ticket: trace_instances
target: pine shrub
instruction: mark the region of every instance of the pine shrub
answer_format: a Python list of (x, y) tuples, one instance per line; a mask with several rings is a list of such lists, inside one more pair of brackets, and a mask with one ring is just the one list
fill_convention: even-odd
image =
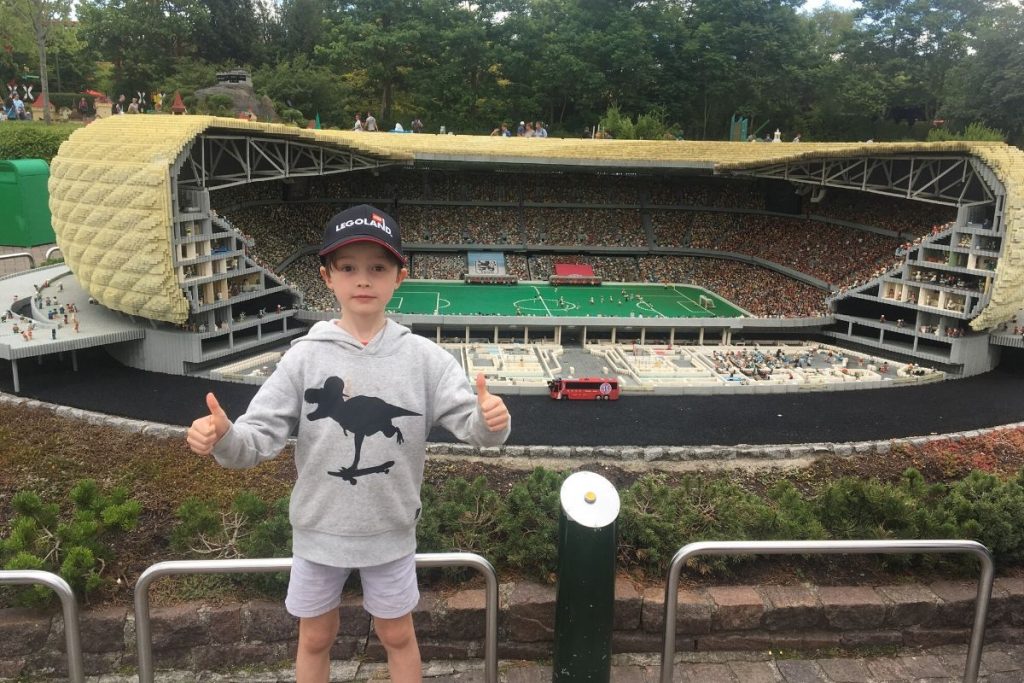
[[(928, 485), (916, 469), (909, 468), (897, 484), (848, 477), (844, 477), (826, 486), (817, 498), (818, 517), (832, 538), (850, 540), (915, 539), (952, 537), (955, 531), (942, 509), (945, 487), (940, 484)], [(883, 564), (905, 565), (937, 561), (933, 556), (895, 555), (886, 557)]]
[[(191, 497), (185, 500), (175, 512), (179, 522), (171, 533), (171, 547), (187, 556), (206, 559), (262, 558), (291, 557), (291, 530), (288, 511), (289, 497), (282, 497), (268, 504), (254, 491), (240, 491), (226, 509), (221, 509), (212, 502)], [(229, 581), (273, 595), (281, 594), (287, 586), (287, 574), (282, 572), (231, 575)]]
[[(628, 566), (637, 566), (649, 572), (664, 573), (675, 553), (686, 544), (697, 541), (750, 539), (752, 531), (771, 527), (772, 512), (765, 502), (728, 480), (698, 476), (687, 476), (674, 486), (669, 486), (663, 474), (648, 474), (639, 479), (623, 493), (619, 524), (620, 562)], [(743, 558), (723, 557), (693, 557), (686, 565), (703, 574), (722, 569)]]
[[(85, 479), (76, 483), (69, 493), (71, 509), (62, 514), (59, 504), (45, 501), (34, 491), (21, 491), (12, 498), (14, 516), (10, 523), (10, 534), (0, 541), (0, 557), (6, 570), (33, 569), (54, 572), (63, 578), (80, 597), (101, 588), (107, 581), (104, 572), (114, 558), (116, 543), (121, 533), (135, 528), (142, 504), (129, 498), (126, 487), (115, 487), (105, 495), (94, 480)], [(53, 599), (53, 592), (41, 585), (18, 590), (16, 600), (23, 604), (37, 606), (46, 604)]]
[(460, 477), (447, 481), (440, 491), (424, 486), (423, 514), (418, 529), (418, 545), (421, 552), (450, 552), (454, 551), (486, 554), (494, 548), (499, 518), (503, 509), (497, 493), (489, 489), (487, 479), (480, 475), (471, 483)]
[(752, 537), (767, 540), (819, 540), (827, 538), (827, 532), (817, 516), (814, 504), (803, 496), (792, 483), (784, 480), (776, 483), (768, 492), (765, 500), (768, 510), (763, 527), (751, 530)]
[(1011, 480), (1003, 481), (993, 475), (978, 471), (972, 472), (968, 477), (953, 485), (944, 501), (944, 509), (955, 529), (952, 537), (976, 540), (984, 545), (1002, 562), (1018, 562), (1024, 558), (1024, 488), (1022, 484), (1023, 469), (1021, 474)]
[[(426, 553), (445, 552), (473, 552), (489, 558), (495, 557), (498, 520), (502, 514), (503, 507), (497, 493), (489, 489), (487, 479), (480, 475), (471, 483), (460, 477), (446, 481), (439, 490), (429, 485), (424, 486), (421, 495), (423, 513), (417, 529), (418, 551)], [(451, 578), (461, 578), (470, 572), (464, 568), (446, 568), (442, 574)]]
[(566, 475), (537, 467), (527, 479), (514, 485), (505, 500), (504, 514), (500, 516), (498, 527), (500, 543), (496, 551), (499, 562), (503, 567), (514, 568), (541, 581), (554, 583), (557, 566), (557, 538), (560, 509), (559, 491)]

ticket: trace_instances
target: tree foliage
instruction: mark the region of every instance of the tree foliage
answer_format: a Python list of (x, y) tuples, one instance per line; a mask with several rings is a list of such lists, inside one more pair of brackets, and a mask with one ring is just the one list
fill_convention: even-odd
[[(1012, 143), (1024, 140), (1024, 7), (998, 0), (863, 0), (854, 11), (827, 6), (808, 14), (799, 0), (485, 0), (473, 4), (448, 0), (371, 0), (340, 4), (327, 0), (283, 0), (272, 5), (255, 0), (82, 0), (77, 6), (78, 25), (63, 23), (46, 41), (47, 53), (60, 55), (65, 92), (100, 86), (118, 92), (160, 89), (173, 82), (195, 89), (179, 75), (239, 66), (253, 70), (259, 93), (311, 120), (318, 112), (325, 123), (347, 128), (355, 112), (372, 111), (383, 129), (421, 117), (429, 130), (485, 133), (502, 123), (543, 119), (552, 133), (575, 135), (616, 107), (624, 121), (683, 132), (687, 138), (723, 139), (734, 114), (749, 118), (751, 132), (783, 131), (787, 139), (799, 131), (805, 140), (923, 139), (936, 119), (960, 133), (971, 121), (1005, 132)], [(25, 18), (8, 20), (14, 6), (53, 5), (55, 18), (66, 0), (0, 0), (0, 39), (9, 50), (0, 53), (0, 70), (9, 76), (37, 69), (40, 59)], [(110, 64), (109, 82), (104, 82), (102, 64)]]

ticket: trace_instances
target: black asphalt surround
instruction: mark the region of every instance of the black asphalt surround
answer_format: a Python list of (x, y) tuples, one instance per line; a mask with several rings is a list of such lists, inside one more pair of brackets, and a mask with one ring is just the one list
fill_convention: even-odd
[[(902, 388), (772, 395), (625, 397), (613, 402), (553, 401), (545, 396), (504, 396), (514, 423), (509, 445), (719, 445), (862, 441), (962, 431), (1024, 421), (1024, 371), (1016, 366), (961, 380)], [(52, 356), (42, 363), (20, 361), (21, 396), (125, 417), (185, 426), (206, 412), (204, 393), (213, 390), (230, 418), (242, 413), (256, 390), (257, 386), (138, 371), (122, 366), (100, 350), (79, 353), (79, 372), (72, 372), (66, 355), (62, 363)], [(13, 393), (10, 362), (0, 361), (0, 391)], [(440, 429), (430, 435), (430, 441), (453, 441), (452, 437)]]

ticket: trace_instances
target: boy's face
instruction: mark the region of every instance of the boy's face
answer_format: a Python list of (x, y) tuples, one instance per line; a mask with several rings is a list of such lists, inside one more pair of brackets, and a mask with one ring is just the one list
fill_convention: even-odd
[(336, 297), (345, 318), (359, 317), (369, 319), (383, 317), (385, 308), (397, 288), (408, 274), (407, 270), (399, 265), (393, 255), (383, 247), (373, 242), (355, 242), (340, 248), (328, 256), (328, 267), (320, 267), (321, 278)]

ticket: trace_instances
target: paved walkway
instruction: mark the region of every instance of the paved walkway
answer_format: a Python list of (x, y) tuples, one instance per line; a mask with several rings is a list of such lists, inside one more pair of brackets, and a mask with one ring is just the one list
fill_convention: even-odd
[[(962, 680), (967, 646), (942, 646), (923, 650), (903, 650), (886, 654), (811, 658), (787, 658), (784, 653), (738, 652), (687, 653), (678, 655), (672, 681), (683, 683), (943, 683)], [(1024, 644), (995, 643), (984, 647), (979, 683), (1024, 683)], [(156, 683), (214, 682), (289, 683), (295, 680), (290, 668), (285, 670), (223, 674), (180, 672), (159, 672)], [(658, 683), (661, 659), (655, 655), (615, 655), (610, 678), (613, 683)], [(482, 661), (435, 661), (424, 663), (424, 679), (429, 683), (484, 683)], [(501, 661), (499, 665), (501, 683), (551, 683), (551, 665), (518, 661)], [(361, 663), (357, 661), (338, 661), (333, 664), (331, 682), (388, 681), (386, 666), (380, 663)], [(106, 675), (87, 679), (96, 683), (134, 683), (138, 678), (128, 675)]]

